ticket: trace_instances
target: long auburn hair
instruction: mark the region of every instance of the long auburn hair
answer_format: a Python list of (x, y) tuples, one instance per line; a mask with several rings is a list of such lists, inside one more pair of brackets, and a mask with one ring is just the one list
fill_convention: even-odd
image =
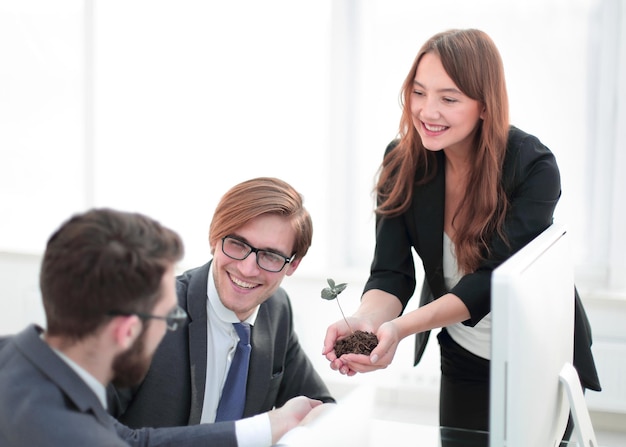
[(508, 98), (502, 61), (499, 53), (491, 38), (484, 32), (474, 29), (460, 30), (450, 30), (434, 35), (420, 49), (402, 86), (401, 95), (402, 112), (399, 129), (399, 138), (397, 146), (387, 153), (380, 167), (376, 190), (378, 198), (376, 213), (379, 217), (392, 217), (405, 213), (411, 204), (414, 185), (427, 183), (433, 179), (437, 171), (436, 153), (426, 150), (413, 124), (410, 106), (414, 80), (419, 62), (425, 54), (432, 53), (439, 57), (446, 72), (459, 89), (467, 96), (480, 102), (485, 108), (484, 117), (477, 130), (474, 149), (471, 154), (472, 168), (464, 199), (453, 217), (456, 232), (454, 243), (459, 268), (466, 274), (476, 270), (489, 251), (488, 241), (495, 231), (502, 236), (502, 228), (508, 204), (501, 182), (501, 175), (509, 128)]

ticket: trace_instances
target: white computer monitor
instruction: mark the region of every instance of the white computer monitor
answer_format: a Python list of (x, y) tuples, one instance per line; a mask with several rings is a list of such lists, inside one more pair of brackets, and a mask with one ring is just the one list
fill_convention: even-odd
[(565, 430), (570, 410), (569, 390), (562, 384), (564, 371), (570, 374), (573, 368), (574, 300), (574, 273), (567, 232), (563, 224), (555, 223), (495, 270), (492, 277), (492, 339), (489, 446), (496, 447), (558, 446)]
[(574, 284), (573, 269), (566, 230), (562, 225), (554, 224), (493, 271), (492, 279), (492, 334), (490, 416), (490, 447), (558, 446), (566, 426), (569, 413), (567, 398), (560, 385), (559, 374), (564, 364), (573, 362)]

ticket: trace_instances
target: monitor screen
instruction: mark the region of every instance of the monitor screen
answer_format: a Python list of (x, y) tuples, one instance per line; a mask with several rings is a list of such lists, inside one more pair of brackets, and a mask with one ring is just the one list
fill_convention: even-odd
[(555, 223), (495, 270), (492, 277), (492, 326), (490, 414), (490, 447), (558, 446), (566, 427), (570, 408), (566, 393), (560, 385), (560, 373), (565, 363), (572, 363), (573, 357), (574, 310), (574, 276), (567, 234), (563, 225)]

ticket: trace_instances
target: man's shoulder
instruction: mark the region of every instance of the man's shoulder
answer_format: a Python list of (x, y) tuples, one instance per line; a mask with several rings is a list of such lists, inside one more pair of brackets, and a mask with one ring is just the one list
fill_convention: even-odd
[(204, 264), (204, 265), (187, 270), (180, 274), (176, 278), (176, 290), (179, 298), (187, 294), (190, 288), (199, 288), (206, 291), (206, 286), (210, 262)]
[[(76, 410), (74, 405), (69, 405), (66, 396), (56, 382), (47, 374), (53, 371), (42, 371), (40, 365), (34, 363), (23, 351), (31, 349), (27, 343), (20, 346), (13, 342), (14, 337), (7, 337), (3, 342), (3, 347), (0, 352), (0, 426), (11, 426), (14, 431), (19, 434), (20, 445), (41, 445), (45, 442), (55, 442), (60, 439), (54, 435), (58, 430), (59, 425), (63, 425), (67, 432), (67, 440), (74, 429), (78, 430), (71, 421), (75, 422), (81, 419), (81, 430), (90, 430), (84, 424), (89, 424), (99, 425), (94, 417), (85, 418), (83, 413)], [(45, 434), (52, 436), (46, 440)], [(32, 427), (38, 427), (33, 433)]]
[(176, 276), (177, 283), (189, 283), (191, 279), (196, 277), (199, 275), (208, 275), (209, 265), (210, 267), (210, 262), (197, 267), (186, 270), (182, 273)]
[(293, 313), (290, 299), (286, 291), (280, 286), (269, 298), (260, 305), (260, 312), (268, 312), (272, 317), (274, 319), (284, 316), (291, 318)]
[(29, 363), (23, 352), (24, 350), (29, 351), (33, 350), (33, 344), (36, 336), (34, 327), (30, 326), (16, 334), (9, 334), (0, 336), (0, 371), (7, 372), (12, 371), (19, 365), (23, 363)]
[(5, 346), (6, 346), (11, 339), (12, 339), (13, 335), (0, 335), (0, 350)]
[(291, 306), (291, 304), (289, 296), (285, 289), (280, 287), (262, 304), (268, 303), (277, 306)]
[[(12, 341), (14, 336), (12, 335), (1, 335), (0, 338), (0, 368), (2, 367), (3, 361), (4, 363), (3, 357), (9, 355), (9, 351), (15, 347), (11, 347), (12, 343), (10, 342)], [(7, 352), (3, 354), (4, 350), (5, 351)]]

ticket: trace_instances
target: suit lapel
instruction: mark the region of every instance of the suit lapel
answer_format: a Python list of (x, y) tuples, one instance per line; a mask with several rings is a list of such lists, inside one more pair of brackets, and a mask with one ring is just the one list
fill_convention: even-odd
[(189, 419), (189, 425), (195, 425), (200, 423), (204, 399), (206, 379), (207, 357), (207, 285), (210, 262), (201, 268), (190, 279), (189, 285), (183, 306), (187, 309), (190, 321), (188, 326), (189, 338), (188, 342), (191, 365), (191, 405)]
[[(435, 178), (430, 182), (424, 185), (416, 186), (413, 193), (413, 202), (410, 217), (414, 222), (408, 222), (408, 228), (415, 247), (423, 263), (425, 275), (425, 279), (420, 298), (419, 306), (422, 306), (445, 293), (445, 286), (443, 272), (443, 232), (445, 205), (445, 162), (442, 151), (436, 152), (437, 172)], [(420, 361), (430, 335), (430, 330), (416, 334), (415, 339), (414, 366)]]
[[(437, 155), (437, 173), (434, 179), (429, 183), (415, 187), (412, 211), (412, 218), (414, 219), (416, 232), (412, 236), (416, 242), (416, 249), (423, 262), (426, 276), (434, 297), (438, 297), (445, 293), (445, 286), (443, 280), (443, 262), (442, 258), (443, 248), (443, 232), (445, 201), (445, 163), (442, 150)], [(410, 229), (414, 227), (409, 225)]]

